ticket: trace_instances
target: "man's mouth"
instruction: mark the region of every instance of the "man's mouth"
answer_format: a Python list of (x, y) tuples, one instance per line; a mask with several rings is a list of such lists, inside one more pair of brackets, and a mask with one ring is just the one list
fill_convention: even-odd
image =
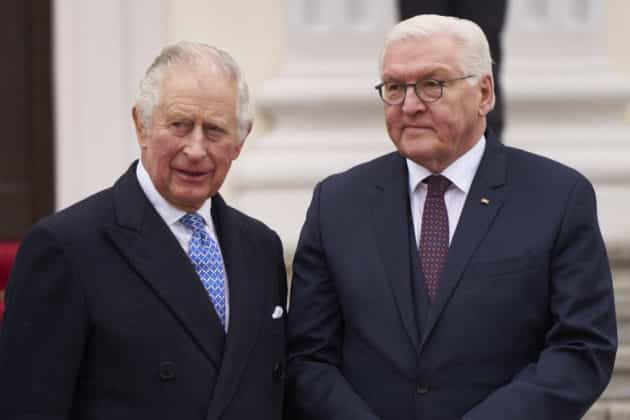
[(423, 125), (404, 125), (401, 132), (402, 133), (413, 136), (423, 135), (424, 134), (422, 133), (427, 134), (427, 132), (433, 131), (433, 128), (429, 126)]
[(406, 129), (415, 130), (432, 130), (432, 127), (428, 125), (419, 125), (409, 124), (403, 126), (403, 130), (408, 130)]
[(175, 169), (176, 173), (182, 178), (187, 181), (193, 182), (197, 182), (201, 181), (205, 179), (210, 175), (211, 171), (188, 170), (184, 169)]

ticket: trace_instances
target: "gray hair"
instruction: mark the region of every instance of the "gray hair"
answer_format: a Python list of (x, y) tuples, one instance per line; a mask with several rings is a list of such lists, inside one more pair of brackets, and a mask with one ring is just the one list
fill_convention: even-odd
[[(382, 74), (385, 53), (391, 44), (401, 40), (419, 40), (426, 39), (433, 35), (440, 34), (452, 35), (460, 43), (458, 53), (458, 61), (466, 75), (473, 75), (480, 76), (489, 75), (493, 80), (492, 67), (492, 60), (488, 41), (482, 29), (475, 23), (466, 19), (448, 16), (426, 14), (416, 16), (405, 20), (394, 26), (386, 36), (384, 45), (379, 62), (380, 73)], [(478, 78), (472, 78), (468, 81), (473, 84), (478, 82)], [(494, 108), (495, 94), (490, 108)]]
[(237, 89), (236, 114), (238, 123), (237, 131), (238, 141), (242, 143), (252, 127), (254, 116), (254, 107), (250, 97), (247, 84), (243, 77), (239, 66), (229, 53), (219, 49), (202, 43), (186, 42), (181, 42), (165, 47), (154, 60), (147, 70), (144, 77), (141, 81), (135, 100), (135, 106), (142, 124), (146, 127), (151, 127), (153, 112), (160, 99), (161, 83), (167, 69), (175, 65), (185, 63), (196, 65), (208, 60), (212, 64), (216, 66), (235, 82)]

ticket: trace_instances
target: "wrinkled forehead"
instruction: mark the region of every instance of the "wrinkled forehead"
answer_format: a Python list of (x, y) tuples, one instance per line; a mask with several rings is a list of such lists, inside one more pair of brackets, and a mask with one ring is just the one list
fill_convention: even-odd
[(154, 116), (154, 122), (165, 119), (182, 118), (199, 118), (219, 124), (224, 125), (235, 123), (237, 117), (236, 90), (235, 82), (228, 77), (222, 72), (215, 69), (202, 68), (202, 69), (183, 66), (179, 68), (172, 68), (168, 73), (164, 74), (161, 84), (159, 101)]
[(223, 91), (227, 90), (232, 91), (234, 96), (236, 95), (236, 82), (232, 76), (219, 66), (211, 65), (208, 66), (192, 65), (184, 63), (178, 63), (167, 68), (162, 78), (160, 89), (162, 99), (170, 95), (174, 91), (187, 87), (201, 95), (219, 90)]
[(225, 81), (235, 82), (236, 79), (233, 73), (225, 66), (207, 57), (202, 57), (171, 64), (165, 68), (163, 80), (168, 78), (191, 77), (203, 81), (207, 81), (227, 82)]

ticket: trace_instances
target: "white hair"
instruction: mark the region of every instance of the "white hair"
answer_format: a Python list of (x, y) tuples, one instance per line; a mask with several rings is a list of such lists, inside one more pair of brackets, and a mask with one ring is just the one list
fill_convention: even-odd
[[(458, 63), (465, 75), (474, 75), (478, 77), (468, 79), (471, 84), (477, 83), (479, 77), (488, 75), (492, 78), (494, 87), (494, 83), (492, 71), (492, 60), (488, 41), (482, 29), (475, 23), (466, 19), (448, 16), (426, 14), (416, 16), (402, 21), (393, 27), (386, 36), (384, 45), (379, 62), (380, 73), (382, 74), (384, 57), (387, 50), (393, 42), (404, 40), (423, 40), (437, 34), (444, 34), (453, 36), (459, 44), (458, 53)], [(493, 92), (492, 109), (495, 103), (495, 97)]]
[(141, 81), (135, 100), (135, 106), (141, 122), (145, 127), (151, 127), (154, 108), (159, 104), (161, 91), (161, 83), (167, 69), (175, 65), (184, 63), (195, 65), (213, 65), (217, 67), (235, 82), (237, 90), (236, 113), (238, 123), (237, 132), (238, 140), (241, 144), (247, 136), (253, 123), (254, 115), (254, 107), (249, 92), (247, 84), (236, 61), (226, 52), (217, 48), (201, 43), (189, 42), (181, 42), (165, 47), (154, 60), (147, 70), (144, 77)]

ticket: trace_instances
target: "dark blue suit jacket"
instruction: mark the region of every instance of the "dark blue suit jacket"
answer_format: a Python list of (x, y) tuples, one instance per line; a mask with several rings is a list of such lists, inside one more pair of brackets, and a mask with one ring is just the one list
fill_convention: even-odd
[(580, 418), (603, 390), (611, 377), (617, 344), (613, 291), (609, 266), (596, 215), (595, 197), (591, 184), (576, 171), (545, 158), (499, 144), (489, 132), (487, 146), (464, 207), (451, 244), (436, 300), (429, 305), (411, 230), (406, 161), (395, 152), (326, 179), (316, 186), (296, 253), (289, 318), (289, 396), (294, 419), (483, 420), (574, 420)]
[(7, 292), (7, 310), (0, 338), (0, 417), (4, 420), (67, 420), (72, 419), (115, 420), (152, 420), (281, 419), (283, 411), (285, 340), (285, 318), (271, 319), (275, 307), (286, 305), (286, 278), (279, 237), (263, 224), (228, 206), (218, 194), (212, 198), (212, 214), (228, 275), (230, 312), (229, 331), (226, 335), (209, 298), (183, 249), (145, 196), (137, 181), (134, 164), (114, 186), (38, 223), (23, 241), (17, 256)]

